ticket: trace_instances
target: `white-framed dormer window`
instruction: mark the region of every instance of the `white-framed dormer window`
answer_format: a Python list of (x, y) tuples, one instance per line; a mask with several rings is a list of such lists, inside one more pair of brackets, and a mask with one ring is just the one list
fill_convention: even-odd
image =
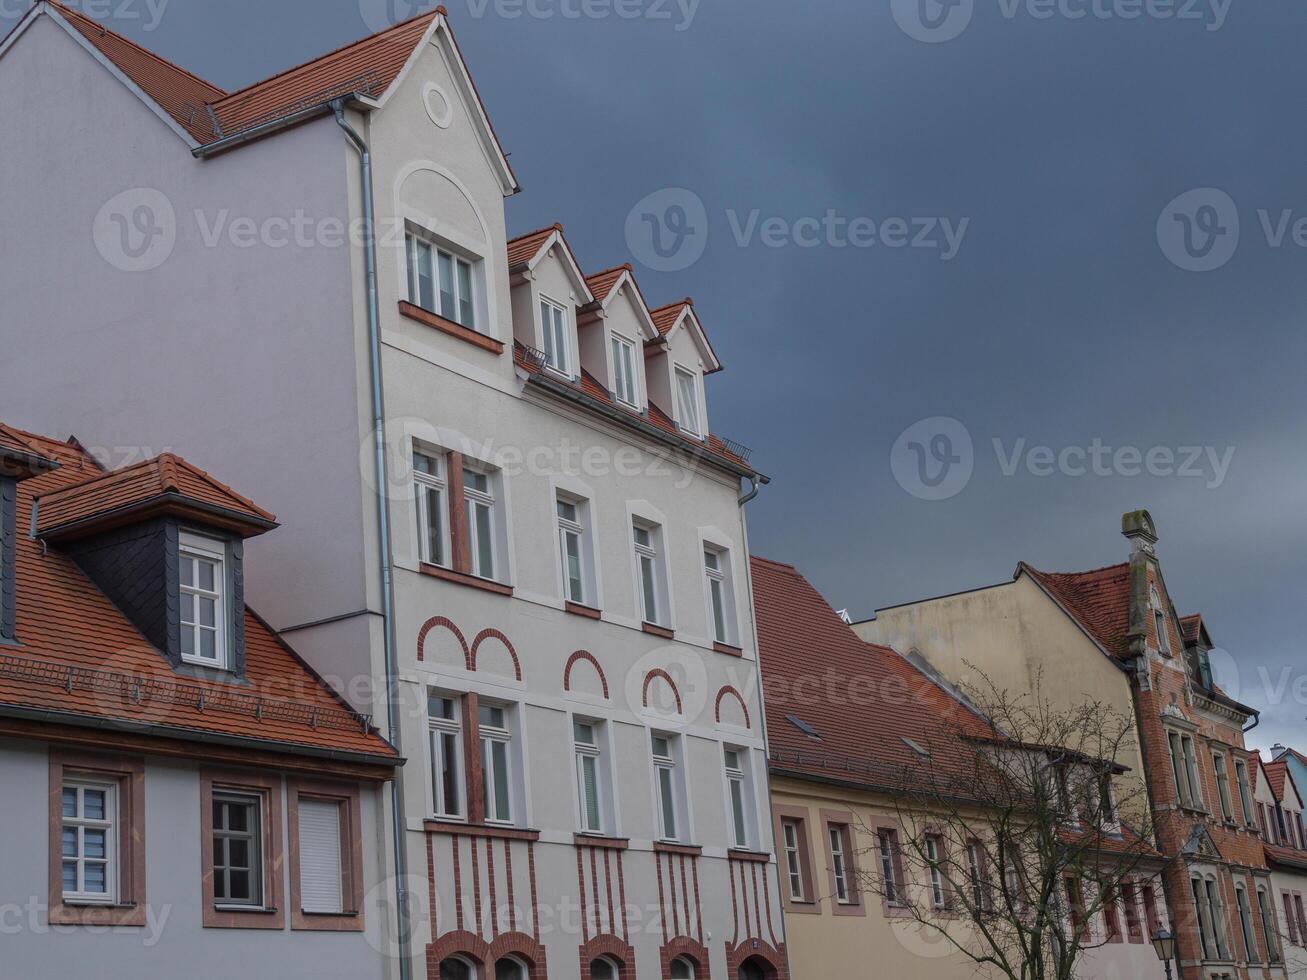
[(756, 834), (752, 788), (749, 767), (749, 753), (747, 749), (729, 746), (724, 748), (724, 763), (731, 832), (732, 847), (747, 849), (754, 845)]
[(514, 819), (514, 803), (517, 768), (512, 733), (509, 724), (508, 706), (483, 703), (478, 707), (483, 773), (483, 801), (486, 821), (490, 823), (511, 824)]
[(704, 549), (704, 568), (711, 628), (713, 640), (718, 643), (730, 646), (738, 646), (736, 616), (732, 578), (730, 552), (707, 544)]
[(221, 542), (184, 532), (179, 539), (180, 646), (182, 660), (188, 663), (223, 669), (227, 667), (227, 601), (225, 549)]
[(547, 367), (560, 374), (567, 376), (571, 375), (569, 343), (568, 314), (565, 306), (542, 296), (540, 303), (542, 349)]
[(61, 801), (61, 871), (62, 895), (65, 902), (112, 904), (117, 901), (116, 848), (117, 826), (116, 785), (77, 781), (63, 783)]
[(474, 266), (470, 260), (409, 230), (406, 237), (409, 277), (409, 299), (412, 304), (472, 330), (477, 330)]
[(613, 362), (614, 386), (614, 394), (618, 401), (633, 409), (639, 410), (640, 406), (637, 379), (636, 345), (621, 336), (613, 335), (611, 342)]
[(421, 562), (444, 567), (449, 567), (448, 494), (446, 460), (442, 455), (414, 450), (413, 468), (419, 527)]
[(667, 610), (665, 569), (660, 547), (662, 535), (661, 527), (636, 520), (632, 525), (633, 541), (637, 572), (637, 581), (643, 622), (666, 627), (671, 622)]
[(462, 769), (463, 763), (461, 702), (458, 698), (433, 692), (428, 697), (433, 810), (436, 816), (446, 819), (462, 819), (464, 815)]
[(601, 724), (590, 720), (575, 719), (573, 723), (579, 818), (581, 832), (599, 834), (605, 831), (604, 774), (602, 770), (603, 755), (599, 732)]
[(651, 735), (651, 746), (659, 839), (670, 842), (685, 841), (686, 829), (684, 825), (684, 791), (680, 761), (680, 746), (678, 737), (654, 731)]
[(594, 567), (593, 544), (589, 530), (588, 502), (560, 492), (556, 500), (556, 510), (559, 533), (559, 547), (564, 597), (566, 601), (580, 605), (594, 607), (597, 603)]
[(697, 374), (678, 366), (675, 371), (677, 406), (679, 416), (678, 421), (682, 431), (701, 439), (704, 435), (698, 387), (699, 383)]
[(468, 534), (468, 552), (472, 574), (491, 581), (497, 578), (498, 564), (496, 558), (496, 523), (498, 519), (494, 484), (490, 473), (464, 465), (463, 484)]

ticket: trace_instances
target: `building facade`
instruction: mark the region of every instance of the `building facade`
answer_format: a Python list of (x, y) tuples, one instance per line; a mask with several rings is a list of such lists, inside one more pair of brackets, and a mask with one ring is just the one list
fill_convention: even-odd
[(382, 978), (386, 917), (381, 884), (388, 875), (379, 829), (385, 787), (402, 761), (365, 718), (348, 707), (243, 603), (244, 541), (275, 528), (273, 517), (178, 457), (165, 456), (109, 475), (75, 442), (59, 442), (0, 425), (0, 726), (0, 816), (8, 829), (0, 848), (5, 975), (37, 978), (69, 976), (218, 977), (239, 969), (293, 978)]
[(1270, 869), (1281, 944), (1290, 978), (1307, 975), (1307, 894), (1307, 834), (1304, 830), (1304, 803), (1293, 768), (1302, 758), (1296, 752), (1279, 747), (1278, 756), (1269, 763), (1259, 763), (1254, 802), (1263, 834), (1266, 863)]
[[(1119, 705), (1127, 690), (1137, 723), (1139, 756), (1153, 808), (1158, 847), (1167, 857), (1166, 892), (1176, 930), (1179, 965), (1184, 978), (1284, 977), (1284, 953), (1277, 935), (1273, 889), (1253, 796), (1257, 754), (1245, 748), (1244, 728), (1255, 719), (1255, 712), (1226, 695), (1213, 681), (1209, 656), (1212, 643), (1200, 616), (1179, 617), (1163, 579), (1153, 519), (1144, 511), (1125, 515), (1122, 531), (1132, 545), (1128, 562), (1084, 573), (1043, 573), (1022, 563), (1011, 584), (880, 611), (875, 620), (856, 626), (861, 636), (918, 650), (946, 675), (963, 682), (957, 656), (944, 640), (958, 635), (975, 636), (968, 660), (1013, 682), (1011, 658), (1028, 663), (1045, 656), (1044, 645), (1064, 658), (1055, 689), (1074, 699), (1093, 689), (1082, 680), (1086, 664), (1108, 664), (1118, 673)], [(1075, 644), (1061, 645), (1069, 630), (1077, 635)]]
[[(53, 2), (40, 2), (0, 48), (0, 96), (19, 128), (1, 196), (17, 224), (37, 231), (0, 277), (13, 316), (51, 328), (15, 338), (0, 381), (29, 424), (78, 429), (97, 448), (180, 445), (275, 508), (287, 524), (274, 551), (252, 540), (246, 589), (271, 624), (360, 710), (373, 712), (409, 763), (383, 817), (398, 864), (388, 970), (400, 977), (785, 977), (783, 924), (774, 866), (743, 504), (759, 480), (743, 450), (710, 434), (706, 379), (722, 367), (691, 301), (649, 306), (627, 266), (586, 275), (556, 226), (509, 241), (503, 202), (518, 186), (440, 10), (236, 93), (224, 93)], [(161, 263), (113, 214), (124, 188), (175, 222)], [(58, 254), (88, 271), (51, 292), (43, 268)], [(56, 355), (64, 383), (47, 391), (32, 381)], [(276, 229), (309, 227), (282, 248)]]

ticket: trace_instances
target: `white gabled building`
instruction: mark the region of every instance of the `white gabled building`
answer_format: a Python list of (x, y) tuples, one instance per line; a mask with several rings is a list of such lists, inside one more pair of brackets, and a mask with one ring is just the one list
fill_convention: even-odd
[(374, 713), (407, 760), (385, 816), (397, 862), (387, 969), (399, 978), (764, 978), (788, 976), (771, 834), (744, 505), (761, 482), (742, 449), (711, 434), (704, 378), (722, 368), (691, 301), (650, 308), (627, 265), (587, 277), (556, 226), (508, 241), (503, 203), (518, 187), (440, 9), (236, 93), (222, 92), (56, 3), (44, 0), (0, 46), (0, 106), (8, 123), (0, 204), (22, 240), (0, 265), (6, 324), (0, 386), (13, 421), (46, 431), (73, 430), (112, 457), (124, 448), (181, 446), (281, 515), (276, 549), (250, 542), (250, 600), (359, 710)]

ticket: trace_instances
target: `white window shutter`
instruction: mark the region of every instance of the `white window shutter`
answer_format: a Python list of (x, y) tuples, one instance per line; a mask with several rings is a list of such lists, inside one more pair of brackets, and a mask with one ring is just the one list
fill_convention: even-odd
[(302, 911), (312, 913), (343, 913), (341, 823), (340, 804), (332, 802), (301, 800), (299, 807), (299, 843), (300, 899)]

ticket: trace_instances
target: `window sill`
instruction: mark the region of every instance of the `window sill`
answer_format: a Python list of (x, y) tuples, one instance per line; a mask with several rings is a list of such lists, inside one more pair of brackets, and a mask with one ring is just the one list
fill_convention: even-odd
[(146, 923), (145, 908), (135, 903), (110, 903), (73, 899), (60, 900), (50, 906), (48, 917), (50, 925), (144, 927)]
[(655, 852), (686, 856), (700, 856), (703, 850), (701, 846), (680, 844), (674, 842), (656, 841), (652, 844)]
[(277, 914), (278, 909), (269, 907), (256, 907), (240, 905), (231, 905), (215, 904), (213, 907), (215, 911), (228, 914), (233, 913), (239, 914), (262, 915), (273, 915)]
[(327, 912), (300, 910), (293, 913), (291, 929), (297, 931), (336, 932), (362, 932), (364, 928), (363, 915), (357, 911)]
[(734, 657), (743, 658), (743, 649), (735, 646), (719, 642), (713, 642), (713, 648), (714, 652)]
[(402, 316), (447, 334), (493, 354), (500, 355), (504, 350), (504, 343), (405, 301), (399, 301), (399, 311)]
[(643, 632), (666, 639), (671, 640), (675, 638), (674, 630), (655, 624), (647, 622), (643, 622), (641, 627)]
[(419, 567), (422, 574), (447, 581), (479, 589), (503, 596), (510, 596), (514, 594), (511, 586), (481, 578), (470, 574), (456, 571), (439, 566), (423, 563)]
[(728, 859), (733, 860), (762, 864), (769, 864), (771, 861), (771, 855), (767, 853), (738, 848), (730, 848), (728, 851)]
[(600, 620), (602, 615), (601, 610), (581, 604), (566, 600), (564, 609), (567, 613), (594, 620)]
[(574, 844), (578, 846), (585, 846), (613, 850), (629, 850), (629, 840), (625, 838), (619, 838), (600, 834), (586, 833), (575, 833), (574, 838)]
[(524, 841), (539, 841), (540, 831), (485, 824), (475, 824), (425, 819), (424, 824), (425, 832), (487, 838)]

